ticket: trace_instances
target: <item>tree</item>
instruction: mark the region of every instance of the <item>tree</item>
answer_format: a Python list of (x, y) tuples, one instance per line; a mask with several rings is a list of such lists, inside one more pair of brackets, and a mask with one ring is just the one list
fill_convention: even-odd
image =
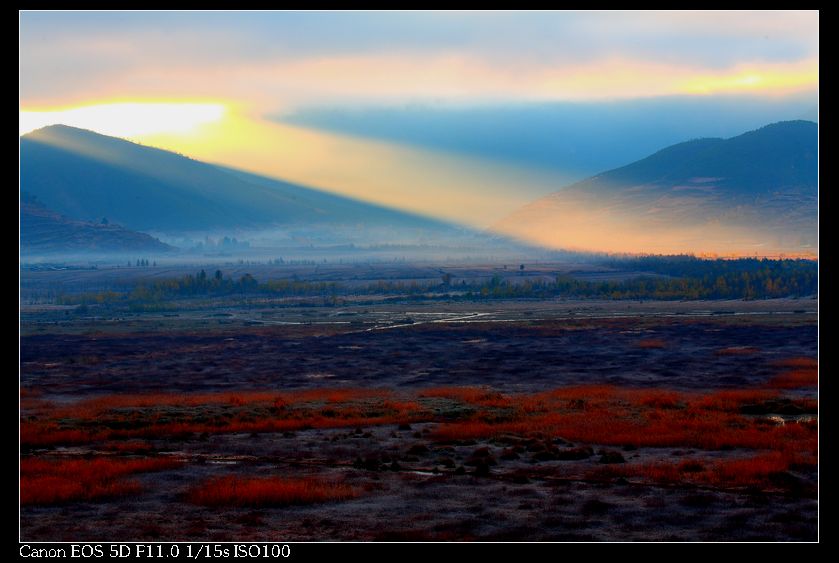
[(254, 290), (258, 286), (258, 282), (248, 273), (247, 273), (240, 277), (239, 284), (242, 291), (245, 292)]

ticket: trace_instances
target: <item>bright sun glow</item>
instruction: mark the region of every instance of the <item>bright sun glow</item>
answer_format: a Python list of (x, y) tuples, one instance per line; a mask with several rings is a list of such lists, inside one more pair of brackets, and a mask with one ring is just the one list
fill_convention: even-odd
[(219, 121), (227, 111), (226, 105), (216, 103), (150, 102), (115, 102), (71, 108), (36, 110), (20, 110), (20, 131), (21, 135), (42, 127), (55, 124), (62, 124), (92, 130), (103, 134), (121, 137), (133, 137), (161, 133), (187, 134), (202, 125)]
[(759, 90), (769, 93), (775, 92), (780, 93), (811, 86), (818, 83), (818, 68), (813, 65), (801, 65), (800, 68), (778, 69), (769, 69), (761, 71), (744, 72), (725, 75), (701, 75), (693, 77), (683, 83), (682, 88), (686, 93), (697, 94), (711, 94), (721, 92), (732, 92), (754, 90)]

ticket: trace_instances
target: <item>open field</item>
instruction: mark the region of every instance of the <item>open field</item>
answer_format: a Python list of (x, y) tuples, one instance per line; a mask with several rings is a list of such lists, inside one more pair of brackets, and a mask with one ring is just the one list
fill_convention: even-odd
[(22, 538), (29, 541), (50, 539), (287, 540), (507, 540), (813, 540), (817, 533), (817, 300), (658, 302), (556, 300), (355, 304), (344, 307), (248, 306), (212, 302), (172, 315), (146, 313), (118, 319), (65, 315), (60, 307), (24, 305), (21, 347)]

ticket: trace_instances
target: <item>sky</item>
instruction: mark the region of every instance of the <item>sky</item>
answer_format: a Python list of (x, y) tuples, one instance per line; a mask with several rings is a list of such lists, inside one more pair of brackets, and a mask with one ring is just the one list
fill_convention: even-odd
[(58, 121), (176, 151), (198, 158), (474, 226), (486, 227), (529, 201), (602, 170), (626, 164), (673, 143), (702, 136), (732, 136), (781, 119), (818, 119), (819, 12), (25, 12), (20, 12), (20, 134)]

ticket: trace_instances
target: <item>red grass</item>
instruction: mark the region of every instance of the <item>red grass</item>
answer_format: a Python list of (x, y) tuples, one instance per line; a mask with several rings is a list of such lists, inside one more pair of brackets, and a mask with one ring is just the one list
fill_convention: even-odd
[(807, 440), (808, 445), (816, 434), (802, 425), (792, 424), (776, 427), (761, 427), (741, 417), (721, 418), (715, 417), (697, 418), (663, 415), (642, 419), (616, 418), (608, 412), (593, 416), (589, 413), (584, 414), (547, 415), (526, 420), (493, 424), (480, 421), (459, 422), (442, 425), (432, 434), (433, 438), (446, 441), (488, 438), (506, 434), (529, 435), (539, 432), (577, 442), (618, 446), (631, 445), (638, 447), (693, 447), (707, 449), (715, 449), (735, 447), (756, 448), (771, 448), (793, 439)]
[(736, 356), (753, 355), (759, 353), (760, 349), (755, 347), (749, 346), (736, 346), (719, 349), (715, 353), (716, 355), (721, 356)]
[(663, 409), (672, 409), (683, 405), (686, 399), (684, 395), (673, 391), (650, 390), (637, 393), (635, 400), (641, 405), (652, 408)]
[[(280, 395), (275, 392), (217, 393), (186, 395), (116, 395), (82, 401), (74, 405), (44, 412), (51, 420), (26, 418), (21, 424), (21, 444), (27, 447), (46, 447), (62, 444), (72, 445), (87, 444), (110, 439), (185, 437), (192, 433), (267, 432), (293, 431), (309, 428), (336, 428), (413, 422), (423, 411), (418, 403), (411, 401), (393, 401), (391, 391), (374, 389), (315, 389), (287, 393)], [(229, 416), (218, 416), (208, 421), (199, 410), (204, 405), (222, 405), (229, 408)], [(162, 406), (172, 409), (163, 422), (160, 412), (151, 408)], [(85, 428), (65, 428), (54, 422), (58, 418), (65, 427), (70, 420)], [(265, 417), (266, 408), (274, 413)]]
[(728, 412), (737, 412), (742, 405), (748, 404), (761, 403), (770, 400), (775, 399), (779, 396), (778, 392), (774, 391), (759, 389), (754, 390), (750, 389), (745, 389), (741, 390), (732, 390), (720, 391), (699, 397), (691, 404), (698, 408), (710, 410), (716, 410)]
[(663, 462), (614, 466), (592, 470), (587, 473), (588, 478), (597, 479), (621, 477), (639, 477), (645, 480), (663, 484), (690, 483), (724, 488), (731, 487), (757, 486), (763, 488), (773, 488), (777, 486), (772, 481), (772, 475), (787, 471), (794, 465), (814, 465), (818, 462), (815, 453), (810, 453), (785, 449), (778, 451), (764, 452), (747, 457), (712, 461), (695, 459), (688, 459), (677, 463)]
[[(789, 424), (782, 426), (762, 425), (759, 421), (730, 412), (728, 400), (737, 405), (746, 395), (723, 396), (725, 400), (697, 401), (701, 407), (678, 408), (683, 399), (678, 395), (648, 396), (646, 400), (652, 408), (626, 401), (631, 394), (619, 395), (610, 402), (588, 404), (579, 409), (543, 402), (543, 410), (529, 409), (521, 416), (513, 420), (493, 423), (478, 419), (441, 424), (432, 434), (433, 439), (448, 441), (489, 438), (506, 434), (527, 435), (541, 433), (577, 442), (608, 445), (633, 445), (637, 447), (693, 447), (705, 449), (739, 448), (775, 449), (794, 442), (801, 448), (815, 448), (816, 436), (815, 428), (805, 424)], [(708, 408), (721, 403), (725, 408), (721, 410)]]
[(282, 506), (300, 504), (309, 504), (350, 499), (358, 496), (357, 491), (347, 485), (310, 478), (304, 479), (289, 479), (277, 477), (254, 477), (250, 478), (230, 477), (222, 477), (211, 479), (193, 488), (187, 495), (189, 502), (206, 506)]
[(818, 360), (813, 358), (805, 357), (794, 357), (775, 362), (774, 365), (781, 367), (800, 368), (818, 369)]
[(818, 386), (818, 362), (816, 359), (807, 357), (794, 357), (775, 362), (774, 365), (792, 369), (775, 377), (768, 382), (767, 386), (771, 388), (778, 389), (812, 388)]
[(775, 377), (769, 381), (768, 386), (775, 389), (813, 388), (818, 386), (818, 371), (815, 369), (797, 369), (782, 374)]
[[(160, 410), (142, 407), (149, 398), (102, 398), (69, 409), (43, 412), (43, 418), (29, 417), (22, 423), (21, 441), (24, 446), (40, 447), (58, 444), (85, 444), (110, 440), (186, 438), (195, 433), (228, 433), (279, 432), (318, 428), (360, 427), (432, 421), (440, 423), (431, 436), (435, 439), (452, 441), (489, 438), (507, 434), (525, 436), (539, 433), (587, 444), (646, 447), (689, 447), (705, 449), (738, 448), (816, 451), (817, 423), (766, 424), (762, 419), (740, 415), (742, 405), (759, 403), (780, 397), (780, 391), (765, 389), (721, 391), (709, 394), (685, 393), (659, 389), (627, 389), (605, 385), (567, 387), (539, 393), (506, 396), (484, 388), (446, 387), (422, 390), (416, 397), (375, 390), (341, 389), (321, 389), (282, 394), (273, 393), (211, 394), (179, 397), (179, 406), (171, 405), (164, 421)], [(442, 397), (473, 406), (467, 418), (452, 422), (428, 408), (428, 398)], [(225, 406), (210, 416), (199, 401), (208, 399)], [(130, 445), (121, 447), (106, 443), (104, 447), (132, 452)], [(115, 404), (124, 406), (114, 411)]]
[(703, 474), (703, 479), (710, 484), (717, 486), (730, 486), (769, 485), (768, 480), (769, 474), (785, 471), (789, 468), (790, 460), (780, 452), (772, 452), (743, 459), (727, 460), (718, 462), (707, 473)]
[(102, 449), (106, 451), (109, 451), (125, 453), (135, 453), (148, 452), (155, 448), (149, 442), (141, 440), (130, 440), (128, 441), (110, 441), (103, 444)]
[(75, 429), (61, 429), (52, 422), (26, 422), (21, 423), (20, 436), (21, 446), (36, 447), (45, 447), (59, 444), (74, 445), (91, 443), (105, 438), (106, 434), (100, 431)]
[(101, 458), (90, 460), (48, 460), (28, 457), (21, 459), (20, 471), (21, 503), (25, 505), (58, 504), (73, 501), (87, 501), (138, 493), (142, 487), (136, 481), (123, 479), (126, 475), (137, 473), (164, 470), (181, 466), (177, 460), (156, 458), (125, 460), (106, 458)]
[(447, 398), (473, 404), (478, 404), (486, 406), (501, 406), (506, 405), (506, 402), (501, 394), (490, 389), (470, 387), (436, 387), (422, 390), (419, 395), (420, 397), (433, 398)]
[(371, 389), (313, 389), (280, 393), (273, 391), (262, 391), (180, 394), (138, 394), (110, 395), (85, 400), (59, 410), (64, 417), (91, 417), (103, 412), (116, 409), (159, 407), (163, 406), (178, 407), (192, 407), (213, 404), (227, 404), (233, 406), (240, 406), (258, 404), (272, 404), (278, 406), (285, 406), (308, 402), (345, 402), (356, 400), (387, 397), (391, 394), (388, 390)]

